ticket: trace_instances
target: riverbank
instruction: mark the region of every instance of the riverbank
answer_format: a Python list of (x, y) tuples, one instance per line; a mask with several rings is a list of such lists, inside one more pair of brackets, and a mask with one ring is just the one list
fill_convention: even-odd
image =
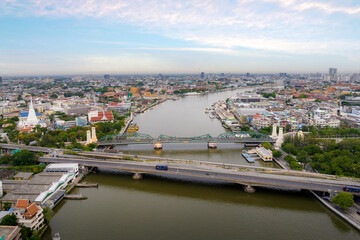
[(360, 231), (360, 221), (359, 214), (357, 214), (357, 211), (360, 211), (360, 209), (355, 205), (352, 207), (346, 210), (344, 210), (340, 208), (335, 205), (330, 201), (319, 196), (319, 195), (312, 191), (310, 191), (313, 195), (319, 201), (330, 210), (336, 214), (354, 227), (359, 231)]
[(159, 239), (158, 228), (162, 227), (161, 239), (181, 240), (185, 238), (214, 240), (219, 239), (236, 239), (240, 238), (244, 240), (257, 239), (268, 240), (275, 239), (279, 240), (298, 239), (331, 239), (354, 240), (359, 238), (360, 234), (339, 218), (333, 216), (306, 193), (299, 191), (282, 191), (259, 188), (254, 195), (245, 193), (240, 185), (223, 183), (214, 184), (171, 179), (149, 175), (145, 175), (141, 180), (132, 180), (132, 175), (116, 171), (99, 169), (98, 173), (89, 175), (85, 179), (89, 182), (95, 182), (99, 184), (99, 188), (74, 189), (74, 194), (84, 193), (89, 199), (81, 201), (66, 200), (55, 209), (56, 213), (50, 223), (50, 228), (44, 240), (58, 231), (63, 239), (75, 239), (79, 240), (98, 239)]
[[(360, 221), (359, 214), (357, 214), (357, 211), (360, 211), (360, 208), (356, 206), (356, 204), (352, 207), (350, 209), (346, 210), (341, 209), (334, 204), (328, 199), (323, 198), (313, 191), (310, 190), (309, 192), (322, 204), (328, 209), (333, 212), (351, 225), (359, 231), (360, 231)], [(289, 168), (283, 165), (282, 165), (280, 161), (278, 161), (274, 158), (274, 159), (283, 169), (287, 169)], [(286, 164), (286, 163), (287, 162), (283, 163)]]

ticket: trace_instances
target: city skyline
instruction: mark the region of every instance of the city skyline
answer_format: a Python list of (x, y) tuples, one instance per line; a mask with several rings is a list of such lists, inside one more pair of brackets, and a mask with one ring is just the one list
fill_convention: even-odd
[(339, 68), (339, 73), (350, 72), (359, 72), (360, 61), (357, 56), (360, 52), (359, 32), (357, 30), (360, 14), (360, 4), (350, 0), (342, 1), (325, 1), (261, 0), (225, 1), (220, 3), (216, 1), (114, 1), (87, 0), (69, 1), (41, 0), (5, 0), (0, 3), (0, 75), (55, 75), (78, 74), (142, 74), (171, 73), (230, 72), (234, 73), (327, 72), (330, 67)]

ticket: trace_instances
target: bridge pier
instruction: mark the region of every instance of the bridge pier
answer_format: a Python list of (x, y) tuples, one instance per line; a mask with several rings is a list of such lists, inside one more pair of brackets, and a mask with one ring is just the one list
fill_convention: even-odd
[(215, 142), (208, 142), (208, 146), (207, 144), (208, 148), (217, 148), (217, 143)]
[(337, 195), (339, 193), (335, 191), (330, 191), (332, 190), (328, 191), (329, 195), (329, 196), (331, 199)]
[(85, 166), (86, 172), (91, 173), (97, 173), (98, 172), (98, 168), (96, 167)]
[(133, 177), (131, 177), (135, 180), (143, 179), (142, 178), (142, 174), (140, 173), (134, 173)]
[(245, 186), (244, 184), (243, 189), (246, 193), (255, 193), (256, 191), (257, 190), (253, 187), (249, 185), (247, 185)]
[(162, 149), (163, 145), (161, 142), (155, 142), (154, 145), (154, 149)]

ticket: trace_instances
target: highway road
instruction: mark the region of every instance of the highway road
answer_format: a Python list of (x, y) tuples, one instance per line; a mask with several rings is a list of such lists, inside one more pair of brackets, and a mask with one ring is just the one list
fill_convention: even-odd
[(4, 149), (16, 150), (17, 149), (27, 149), (31, 151), (38, 152), (50, 153), (57, 149), (43, 147), (31, 146), (22, 145), (14, 144), (6, 144), (0, 143), (0, 147)]
[(360, 187), (360, 183), (356, 182), (331, 180), (325, 179), (302, 177), (289, 176), (251, 172), (238, 171), (230, 169), (212, 168), (205, 166), (201, 166), (190, 164), (168, 164), (168, 169), (167, 171), (155, 169), (156, 163), (150, 163), (126, 161), (111, 161), (107, 160), (67, 158), (41, 157), (39, 160), (43, 162), (47, 162), (78, 163), (85, 166), (92, 167), (98, 167), (116, 169), (136, 173), (145, 173), (165, 175), (186, 176), (220, 180), (253, 186), (264, 186), (281, 187), (293, 189), (302, 189), (328, 192), (331, 191), (342, 191), (343, 186), (349, 186)]
[[(228, 181), (246, 185), (257, 186), (268, 186), (289, 188), (298, 189), (303, 189), (319, 191), (342, 191), (342, 186), (351, 186), (360, 187), (360, 183), (351, 181), (345, 181), (333, 180), (310, 177), (305, 177), (278, 175), (274, 173), (268, 174), (261, 172), (238, 171), (233, 169), (223, 169), (218, 166), (214, 167), (198, 164), (186, 163), (182, 162), (178, 163), (166, 163), (169, 167), (168, 171), (160, 171), (155, 169), (156, 162), (148, 162), (124, 161), (118, 160), (114, 161), (108, 160), (102, 160), (82, 158), (74, 155), (75, 156), (71, 156), (56, 158), (47, 156), (39, 158), (39, 161), (48, 162), (78, 163), (85, 166), (94, 167), (112, 168), (135, 173), (147, 173), (167, 175), (188, 176)], [(0, 144), (1, 147), (9, 149), (28, 149), (32, 151), (41, 151), (47, 153), (51, 153), (56, 150), (61, 152), (61, 149), (56, 149), (22, 145), (10, 144)], [(111, 156), (111, 153), (94, 153), (94, 155), (99, 155), (107, 157), (103, 155)], [(242, 165), (237, 167), (247, 167)], [(254, 167), (249, 167), (254, 169)]]

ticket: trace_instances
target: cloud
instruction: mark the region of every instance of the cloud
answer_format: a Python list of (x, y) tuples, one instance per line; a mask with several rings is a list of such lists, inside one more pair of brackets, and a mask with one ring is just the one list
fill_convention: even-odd
[[(293, 10), (298, 11), (303, 11), (312, 9), (316, 9), (325, 12), (329, 14), (336, 13), (341, 13), (351, 15), (360, 14), (360, 5), (354, 6), (338, 6), (333, 3), (326, 2), (312, 1), (305, 1), (285, 0), (266, 0), (264, 1), (280, 3), (282, 5), (286, 7), (289, 7)], [(338, 4), (340, 1), (337, 1)], [(342, 4), (344, 2), (342, 1), (341, 1)]]
[[(179, 51), (198, 52), (219, 53), (232, 55), (236, 55), (239, 53), (238, 52), (232, 49), (228, 48), (210, 48), (190, 47), (125, 47), (123, 48), (119, 48), (119, 50), (136, 50), (157, 51)], [(121, 46), (128, 45), (133, 45), (133, 43), (127, 42), (106, 41), (91, 41), (91, 42), (95, 43), (111, 45), (123, 45)]]
[[(46, 17), (73, 18), (99, 18), (139, 27), (142, 31), (191, 42), (195, 42), (201, 46), (185, 48), (157, 48), (158, 51), (177, 51), (210, 52), (226, 54), (236, 54), (237, 48), (247, 48), (268, 51), (274, 51), (295, 54), (324, 53), (340, 53), (343, 49), (348, 50), (352, 47), (358, 48), (356, 36), (346, 36), (342, 37), (342, 33), (347, 26), (347, 21), (360, 23), (358, 17), (360, 13), (360, 5), (355, 5), (347, 0), (342, 1), (276, 0), (225, 0), (221, 1), (215, 0), (186, 0), (180, 1), (168, 0), (42, 0), (5, 0), (0, 3), (0, 13), (6, 14), (33, 15)], [(337, 19), (336, 13), (347, 15), (342, 19)], [(152, 50), (146, 47), (138, 50)], [(313, 14), (312, 10), (318, 10), (317, 14)], [(334, 32), (338, 34), (328, 34)]]

